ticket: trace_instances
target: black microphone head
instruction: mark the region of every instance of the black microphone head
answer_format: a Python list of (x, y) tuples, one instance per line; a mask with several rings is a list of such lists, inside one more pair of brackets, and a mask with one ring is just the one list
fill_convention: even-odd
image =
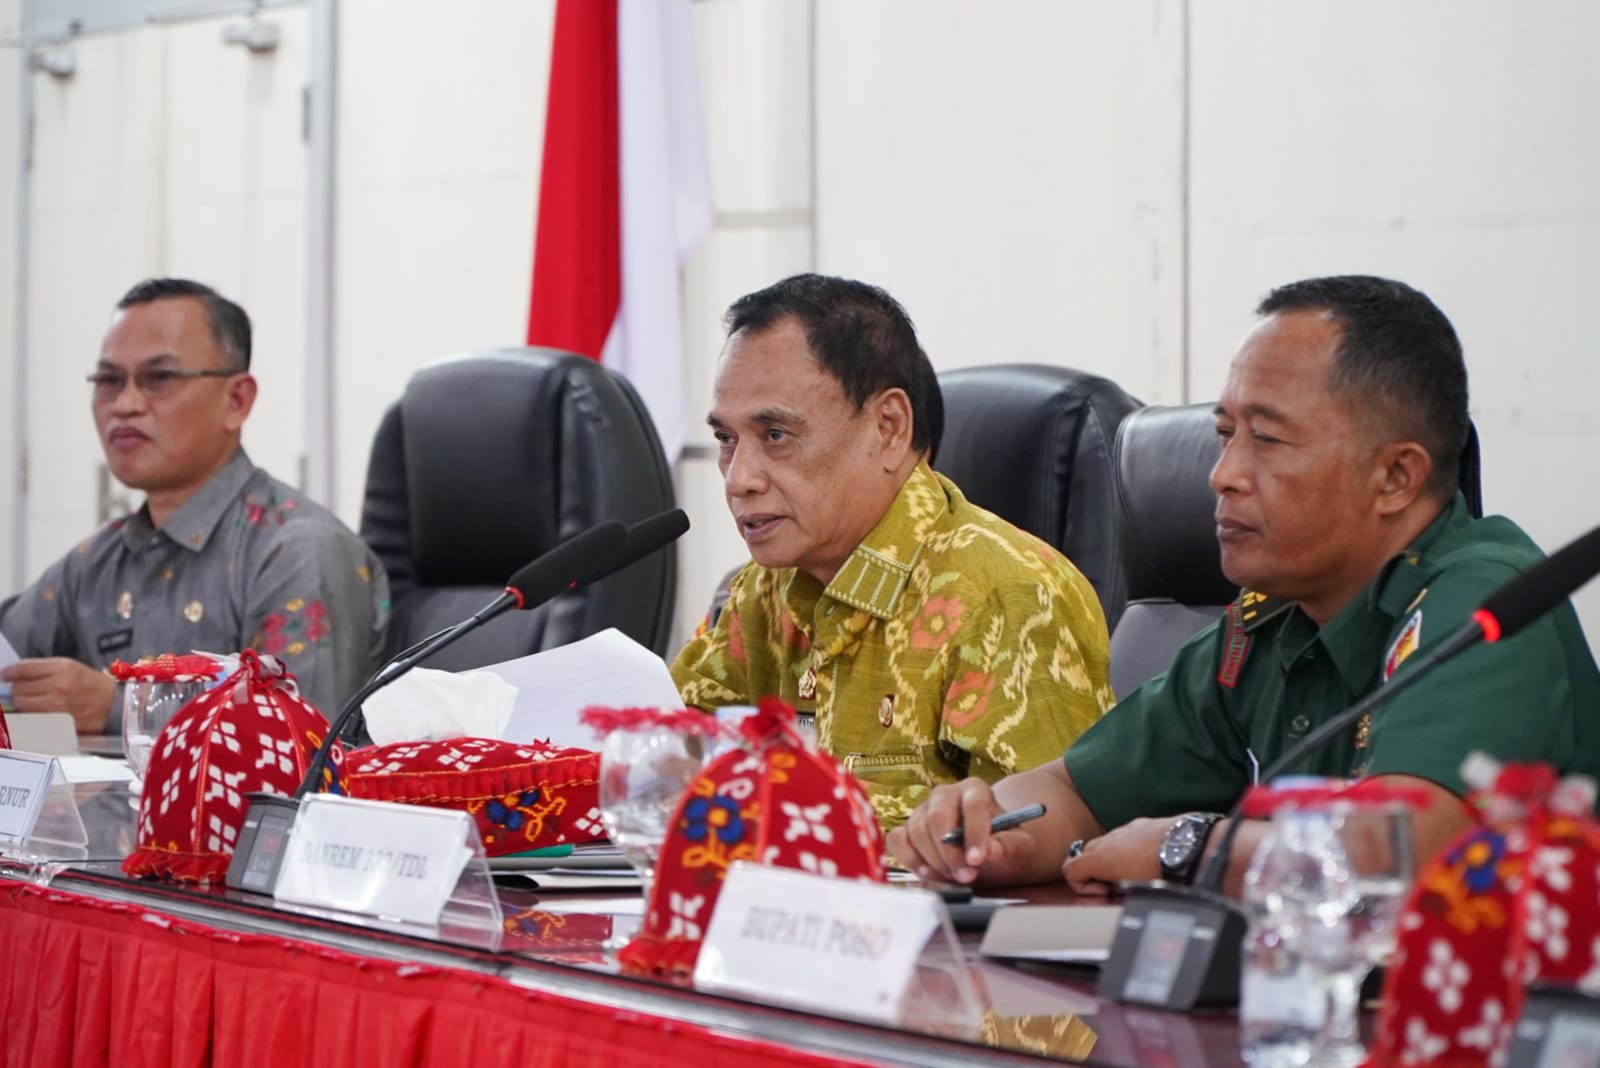
[(580, 586), (595, 582), (627, 567), (653, 552), (672, 542), (688, 529), (689, 521), (685, 511), (675, 508), (640, 521), (626, 528), (626, 542), (620, 552), (610, 557), (595, 556), (590, 566), (586, 566), (580, 574), (574, 576), (574, 584)]
[[(1485, 628), (1486, 639), (1492, 641), (1511, 636), (1557, 607), (1579, 588), (1600, 572), (1600, 526), (1515, 577), (1488, 596), (1476, 616)], [(1488, 615), (1498, 626), (1498, 634), (1480, 618)]]
[(673, 508), (635, 523), (628, 527), (628, 544), (618, 568), (626, 567), (678, 539), (690, 528), (690, 520), (682, 508)]
[(536, 607), (571, 586), (590, 581), (597, 568), (602, 573), (614, 567), (628, 546), (628, 530), (619, 521), (609, 520), (578, 534), (554, 547), (516, 572), (507, 584), (507, 592), (517, 599), (517, 607)]

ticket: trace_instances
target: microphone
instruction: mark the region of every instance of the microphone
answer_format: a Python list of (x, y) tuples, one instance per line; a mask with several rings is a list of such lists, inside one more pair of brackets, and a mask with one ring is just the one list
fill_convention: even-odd
[[(1096, 989), (1101, 996), (1185, 1011), (1197, 1005), (1230, 1005), (1238, 1001), (1242, 944), (1246, 923), (1242, 908), (1222, 892), (1232, 847), (1240, 826), (1243, 795), (1228, 814), (1228, 827), (1193, 884), (1188, 887), (1165, 884), (1124, 884), (1126, 899), (1114, 942)], [(1362, 718), (1473, 645), (1510, 638), (1558, 606), (1600, 571), (1600, 528), (1596, 528), (1497, 588), (1453, 635), (1412, 665), (1289, 748), (1258, 777), (1265, 784), (1321, 748)]]
[(1473, 618), (1482, 625), (1486, 642), (1512, 637), (1522, 629), (1559, 605), (1600, 571), (1600, 527), (1597, 527), (1512, 579), (1487, 597)]
[[(613, 570), (620, 571), (656, 549), (663, 547), (683, 534), (690, 526), (687, 515), (680, 509), (672, 509), (638, 522), (627, 528), (627, 547), (615, 563)], [(500, 610), (497, 606), (508, 599), (512, 607), (521, 607), (517, 600), (519, 591), (523, 600), (538, 603), (537, 597), (528, 597), (526, 580), (520, 581), (533, 567), (532, 562), (514, 575), (501, 597), (476, 615), (498, 614)], [(454, 627), (446, 627), (420, 640), (394, 656), (378, 670), (385, 671), (396, 661), (418, 652), (427, 644), (439, 639)]]
[(253, 793), (226, 877), (226, 886), (270, 894), (298, 803), (318, 783), (325, 769), (332, 744), (356, 718), (366, 698), (423, 660), (507, 610), (535, 608), (566, 590), (591, 583), (618, 571), (675, 540), (689, 528), (688, 518), (681, 509), (672, 509), (625, 528), (612, 519), (564, 541), (515, 572), (503, 593), (468, 619), (428, 637), (392, 658), (343, 706), (311, 762), (293, 798)]
[(618, 571), (673, 542), (690, 528), (690, 520), (682, 508), (673, 508), (632, 524), (627, 530), (627, 545), (616, 567)]
[(552, 548), (517, 571), (499, 596), (467, 619), (431, 637), (409, 651), (395, 657), (378, 670), (359, 691), (345, 702), (295, 794), (296, 800), (310, 792), (323, 773), (331, 746), (354, 720), (368, 697), (430, 656), (511, 609), (526, 609), (539, 606), (563, 591), (596, 580), (612, 571), (627, 549), (627, 529), (612, 519), (580, 533)]

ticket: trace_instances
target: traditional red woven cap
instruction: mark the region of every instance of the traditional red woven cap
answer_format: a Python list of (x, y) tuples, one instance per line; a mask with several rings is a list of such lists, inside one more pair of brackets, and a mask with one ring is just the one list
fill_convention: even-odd
[(770, 696), (739, 726), (746, 746), (717, 757), (693, 780), (673, 818), (660, 853), (643, 927), (618, 956), (624, 971), (684, 978), (691, 974), (729, 867), (738, 860), (805, 870), (824, 876), (884, 882), (884, 838), (871, 804), (854, 778), (829, 756), (808, 747), (796, 729), (793, 708)]
[(156, 657), (143, 659), (131, 664), (117, 659), (107, 668), (107, 672), (119, 682), (150, 681), (181, 682), (216, 679), (222, 673), (222, 665), (214, 658), (200, 654), (177, 655), (168, 653)]
[[(328, 723), (321, 713), (299, 696), (295, 680), (274, 657), (247, 650), (240, 654), (241, 668), (220, 685), (195, 698), (178, 711), (156, 739), (144, 781), (137, 825), (138, 848), (123, 861), (123, 872), (136, 876), (164, 876), (182, 881), (207, 881), (225, 874), (247, 806), (246, 794), (256, 791), (292, 796), (305, 774), (313, 753), (327, 735)], [(343, 756), (337, 743), (330, 752), (330, 763), (336, 768)]]
[(487, 855), (498, 856), (555, 845), (593, 841), (605, 836), (598, 809), (598, 754), (589, 750), (559, 747), (542, 742), (519, 744), (484, 738), (458, 738), (440, 741), (406, 742), (360, 749), (349, 754), (339, 778), (344, 792), (353, 797), (466, 811), (474, 817)]
[(1475, 754), (1462, 774), (1480, 790), (1473, 796), (1487, 822), (1461, 836), (1422, 869), (1399, 917), (1399, 945), (1386, 977), (1369, 1066), (1404, 1065), (1486, 1066), (1503, 1064), (1529, 983), (1544, 982), (1600, 993), (1600, 832), (1593, 815), (1595, 784), (1578, 776), (1561, 781), (1544, 765), (1501, 765)]

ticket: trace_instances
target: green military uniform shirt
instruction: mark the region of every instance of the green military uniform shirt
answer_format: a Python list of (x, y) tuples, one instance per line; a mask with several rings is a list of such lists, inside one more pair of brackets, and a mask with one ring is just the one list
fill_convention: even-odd
[[(1110, 829), (1137, 818), (1229, 809), (1252, 779), (1252, 757), (1263, 769), (1306, 734), (1379, 686), (1409, 658), (1416, 661), (1459, 629), (1488, 594), (1543, 556), (1522, 530), (1503, 517), (1474, 520), (1459, 495), (1404, 553), (1389, 561), (1370, 586), (1321, 630), (1293, 603), (1272, 604), (1247, 593), (1229, 615), (1188, 641), (1167, 670), (1130, 695), (1065, 753), (1074, 785), (1103, 827)], [(1545, 761), (1560, 771), (1600, 776), (1600, 675), (1569, 602), (1513, 638), (1469, 650), (1441, 667), (1292, 771), (1333, 776), (1404, 774), (1429, 780), (1461, 796), (1467, 791), (1458, 772), (1465, 756), (1478, 749), (1502, 761)]]
[(715, 626), (691, 641), (674, 660), (671, 671), (687, 705), (707, 710), (775, 694), (802, 711), (815, 711), (819, 747), (835, 756), (866, 785), (882, 822), (891, 827), (903, 821), (933, 786), (973, 775), (992, 781), (1053, 759), (1110, 705), (1107, 631), (1097, 596), (1088, 581), (1055, 549), (967, 501), (955, 484), (920, 463), (904, 484), (889, 510), (825, 588), (808, 573), (749, 565), (734, 580), (730, 597)]

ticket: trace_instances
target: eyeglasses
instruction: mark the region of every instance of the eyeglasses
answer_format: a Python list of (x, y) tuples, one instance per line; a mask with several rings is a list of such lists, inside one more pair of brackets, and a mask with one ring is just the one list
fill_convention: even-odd
[[(182, 370), (167, 368), (140, 368), (131, 375), (135, 388), (146, 398), (156, 399), (172, 393), (182, 381), (207, 377), (230, 377), (244, 372), (233, 370), (218, 369), (198, 370)], [(87, 376), (86, 380), (92, 385), (94, 398), (98, 401), (109, 401), (121, 396), (128, 384), (129, 375), (121, 371), (101, 370)]]

